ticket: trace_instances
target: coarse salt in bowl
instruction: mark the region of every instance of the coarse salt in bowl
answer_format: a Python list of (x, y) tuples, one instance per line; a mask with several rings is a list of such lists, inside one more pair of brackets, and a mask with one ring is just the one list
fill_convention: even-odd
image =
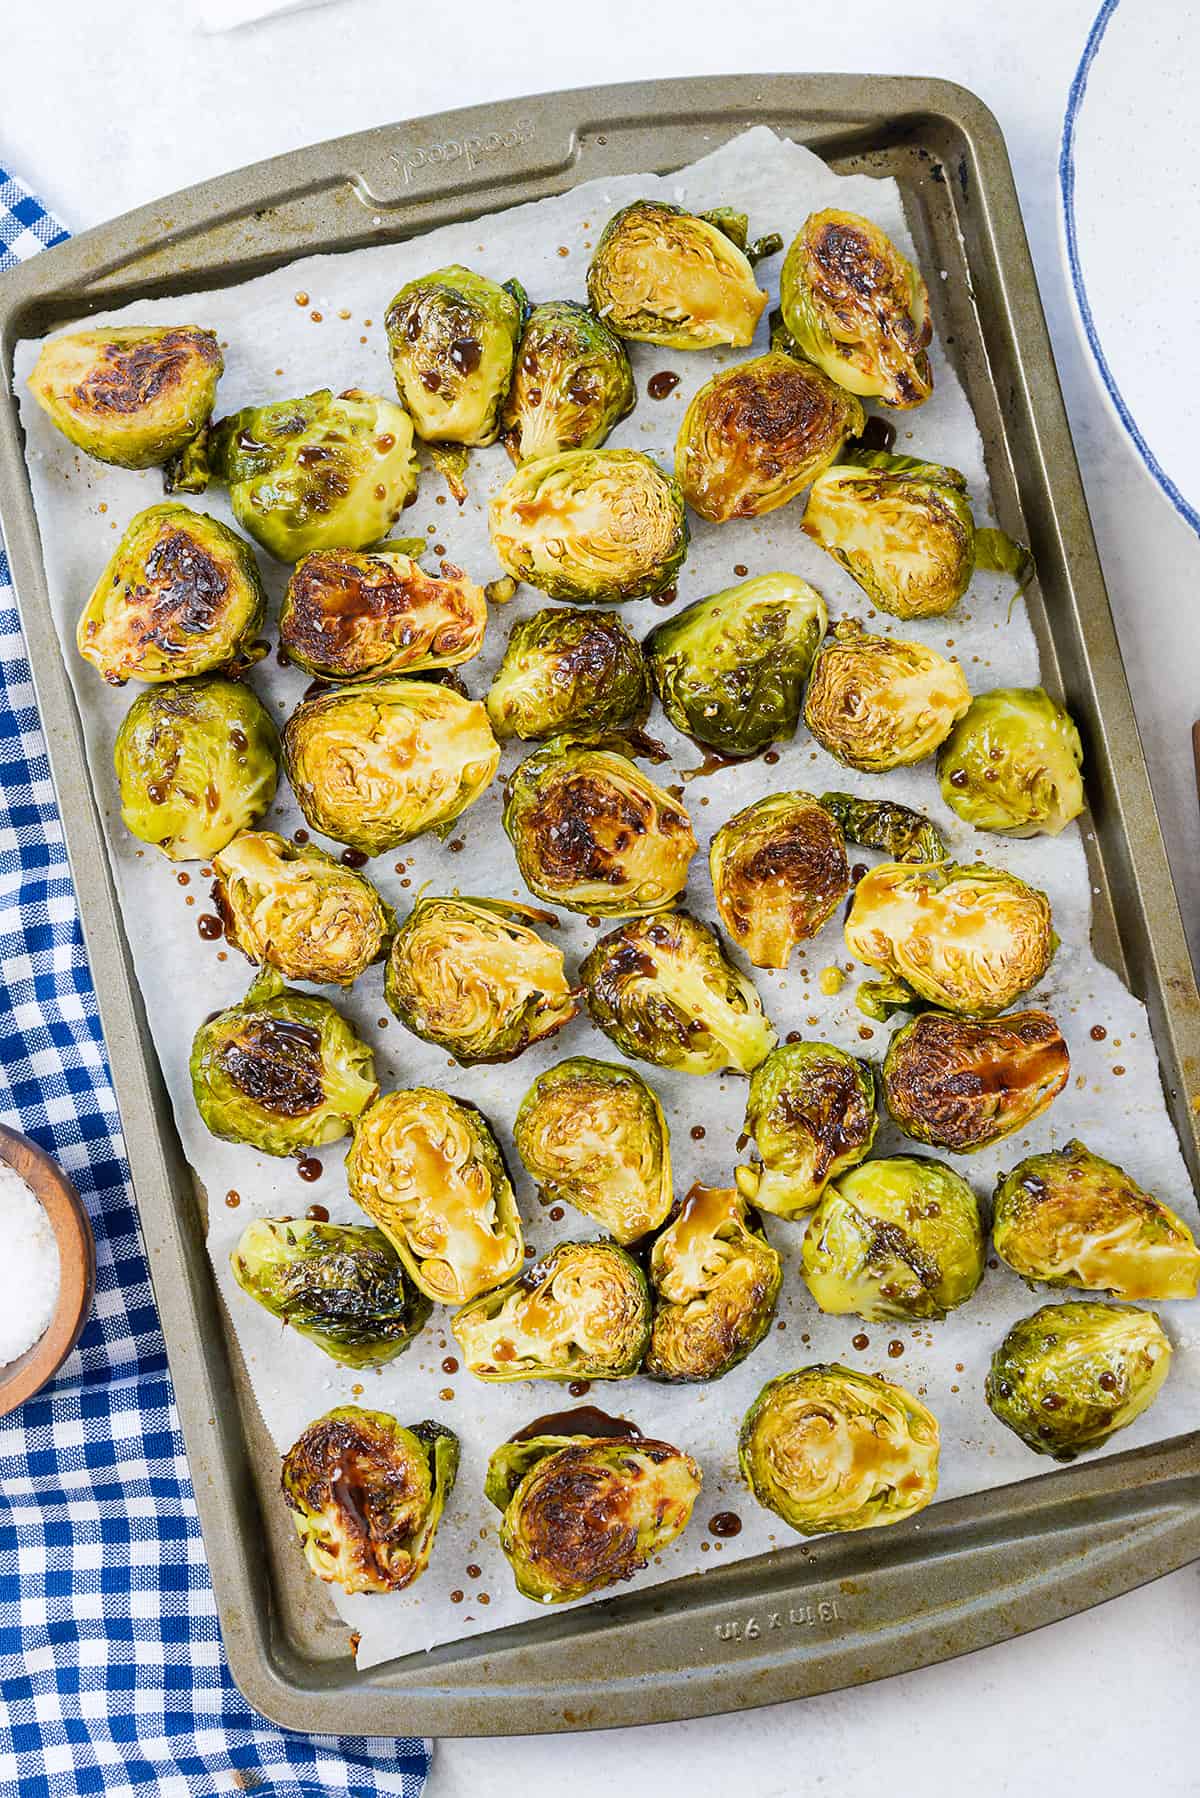
[(55, 1312), (61, 1285), (61, 1259), (54, 1230), (43, 1204), (14, 1167), (0, 1161), (0, 1240), (5, 1248), (0, 1260), (0, 1368), (7, 1366), (32, 1347), (43, 1336)]
[(77, 1189), (54, 1157), (20, 1132), (0, 1122), (0, 1358), (0, 1416), (10, 1412), (39, 1391), (54, 1377), (79, 1339), (91, 1308), (95, 1281), (95, 1243), (90, 1221)]

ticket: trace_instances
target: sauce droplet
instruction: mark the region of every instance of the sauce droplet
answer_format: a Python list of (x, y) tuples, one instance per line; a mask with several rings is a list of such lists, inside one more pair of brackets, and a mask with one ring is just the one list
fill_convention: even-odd
[(719, 1538), (729, 1538), (737, 1536), (742, 1530), (742, 1521), (738, 1515), (731, 1511), (722, 1511), (713, 1515), (709, 1522), (709, 1530), (712, 1535)]
[(329, 1220), (329, 1211), (323, 1204), (315, 1203), (308, 1207), (304, 1213), (306, 1220), (326, 1224)]
[(571, 1396), (577, 1398), (585, 1396), (591, 1390), (591, 1382), (586, 1379), (578, 1379), (569, 1383), (568, 1390)]
[(563, 1207), (556, 1205), (551, 1207), (548, 1213), (549, 1219), (556, 1222), (561, 1221), (565, 1214)]
[(734, 575), (740, 578), (748, 576), (748, 566), (740, 563), (734, 565), (733, 569)]
[(538, 1417), (514, 1433), (508, 1440), (517, 1442), (545, 1435), (560, 1436), (589, 1436), (602, 1439), (618, 1439), (641, 1440), (641, 1432), (636, 1425), (626, 1419), (612, 1416), (593, 1406), (580, 1406), (576, 1409), (546, 1414)]
[(473, 1563), (466, 1566), (466, 1572), (469, 1578), (473, 1579), (477, 1579), (481, 1576), (482, 1570), (479, 1565)]
[(464, 1596), (463, 1590), (455, 1589), (450, 1593), (450, 1603), (457, 1604), (463, 1602)]
[(706, 1135), (706, 1128), (702, 1125), (696, 1125), (691, 1128), (690, 1134), (693, 1140), (698, 1141), (703, 1140)]
[(341, 863), (350, 869), (358, 869), (365, 866), (369, 858), (363, 851), (348, 847), (342, 851), (340, 858)]
[(443, 1360), (441, 1364), (443, 1372), (449, 1375), (457, 1373), (459, 1369), (459, 1362), (454, 1356), (448, 1355)]
[(780, 759), (780, 755), (778, 751), (771, 749), (766, 752), (763, 757), (763, 761), (768, 765), (776, 765)]
[(225, 1194), (225, 1203), (228, 1208), (237, 1208), (240, 1204), (240, 1195), (236, 1190), (232, 1189)]
[(1107, 1030), (1103, 1025), (1097, 1024), (1091, 1027), (1090, 1034), (1092, 1040), (1099, 1042), (1104, 1041), (1107, 1036)]
[(679, 384), (680, 376), (671, 370), (662, 370), (651, 376), (647, 384), (647, 390), (648, 396), (656, 400), (662, 400), (668, 397)]
[(855, 441), (857, 446), (869, 451), (877, 451), (890, 452), (896, 440), (896, 427), (892, 422), (877, 416), (867, 417), (863, 429)]
[(179, 872), (176, 877), (178, 885), (185, 887), (190, 884), (190, 877), (188, 873), (184, 872)]
[(322, 1162), (314, 1158), (305, 1156), (297, 1162), (297, 1172), (300, 1178), (310, 1183), (314, 1182), (321, 1177), (323, 1170)]
[(202, 914), (196, 920), (197, 930), (202, 939), (209, 941), (217, 940), (222, 936), (223, 928), (221, 918), (213, 914)]
[(674, 603), (678, 591), (676, 586), (672, 585), (659, 594), (654, 596), (652, 602), (655, 606), (664, 607), (669, 606)]
[(896, 1358), (900, 1356), (904, 1353), (904, 1343), (899, 1339), (892, 1339), (888, 1344), (887, 1350), (889, 1357)]
[(859, 1331), (852, 1339), (852, 1345), (856, 1350), (865, 1351), (869, 1346), (869, 1337), (864, 1333)]

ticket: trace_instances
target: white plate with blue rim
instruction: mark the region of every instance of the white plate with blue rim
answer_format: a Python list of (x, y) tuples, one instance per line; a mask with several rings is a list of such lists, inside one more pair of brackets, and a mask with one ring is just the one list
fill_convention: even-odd
[(1060, 191), (1065, 255), (1081, 327), (1109, 401), (1145, 466), (1183, 518), (1200, 533), (1200, 169), (1200, 0), (1104, 0), (1087, 40), (1069, 95), (1060, 156)]

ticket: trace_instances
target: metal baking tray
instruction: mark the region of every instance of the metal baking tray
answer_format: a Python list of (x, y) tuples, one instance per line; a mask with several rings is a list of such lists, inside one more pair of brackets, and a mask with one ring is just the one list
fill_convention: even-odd
[(651, 1722), (742, 1708), (860, 1683), (987, 1645), (1087, 1607), (1200, 1556), (1200, 1433), (930, 1508), (914, 1524), (812, 1543), (357, 1673), (344, 1627), (303, 1567), (277, 1490), (277, 1458), (260, 1419), (205, 1257), (202, 1209), (176, 1133), (129, 959), (62, 652), (52, 620), (12, 381), (14, 343), (101, 308), (240, 281), (306, 253), (383, 243), (565, 189), (588, 177), (677, 168), (758, 122), (813, 148), (838, 170), (896, 178), (924, 268), (949, 274), (930, 283), (937, 325), (975, 409), (1001, 524), (1034, 547), (1041, 579), (1030, 600), (1047, 686), (1065, 696), (1084, 733), (1090, 797), (1096, 950), (1148, 1004), (1166, 1092), (1194, 1184), (1199, 1170), (1200, 1006), (1071, 442), (1004, 141), (992, 114), (969, 92), (938, 80), (777, 74), (663, 81), (535, 97), (388, 126), (282, 156), (197, 187), (86, 233), (0, 278), (0, 505), (231, 1668), (251, 1704), (292, 1729), (380, 1735), (526, 1733)]

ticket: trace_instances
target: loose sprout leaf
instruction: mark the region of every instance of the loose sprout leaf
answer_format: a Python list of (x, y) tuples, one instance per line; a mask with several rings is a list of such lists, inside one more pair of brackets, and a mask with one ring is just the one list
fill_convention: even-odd
[(1016, 584), (1018, 596), (1023, 594), (1036, 576), (1036, 565), (1030, 550), (1001, 531), (990, 527), (981, 527), (975, 531), (975, 563), (979, 568), (1009, 575)]
[(888, 799), (863, 799), (843, 792), (825, 792), (819, 802), (830, 811), (841, 827), (848, 842), (882, 851), (893, 861), (923, 863), (945, 859), (948, 853), (944, 840), (930, 818), (915, 810)]

